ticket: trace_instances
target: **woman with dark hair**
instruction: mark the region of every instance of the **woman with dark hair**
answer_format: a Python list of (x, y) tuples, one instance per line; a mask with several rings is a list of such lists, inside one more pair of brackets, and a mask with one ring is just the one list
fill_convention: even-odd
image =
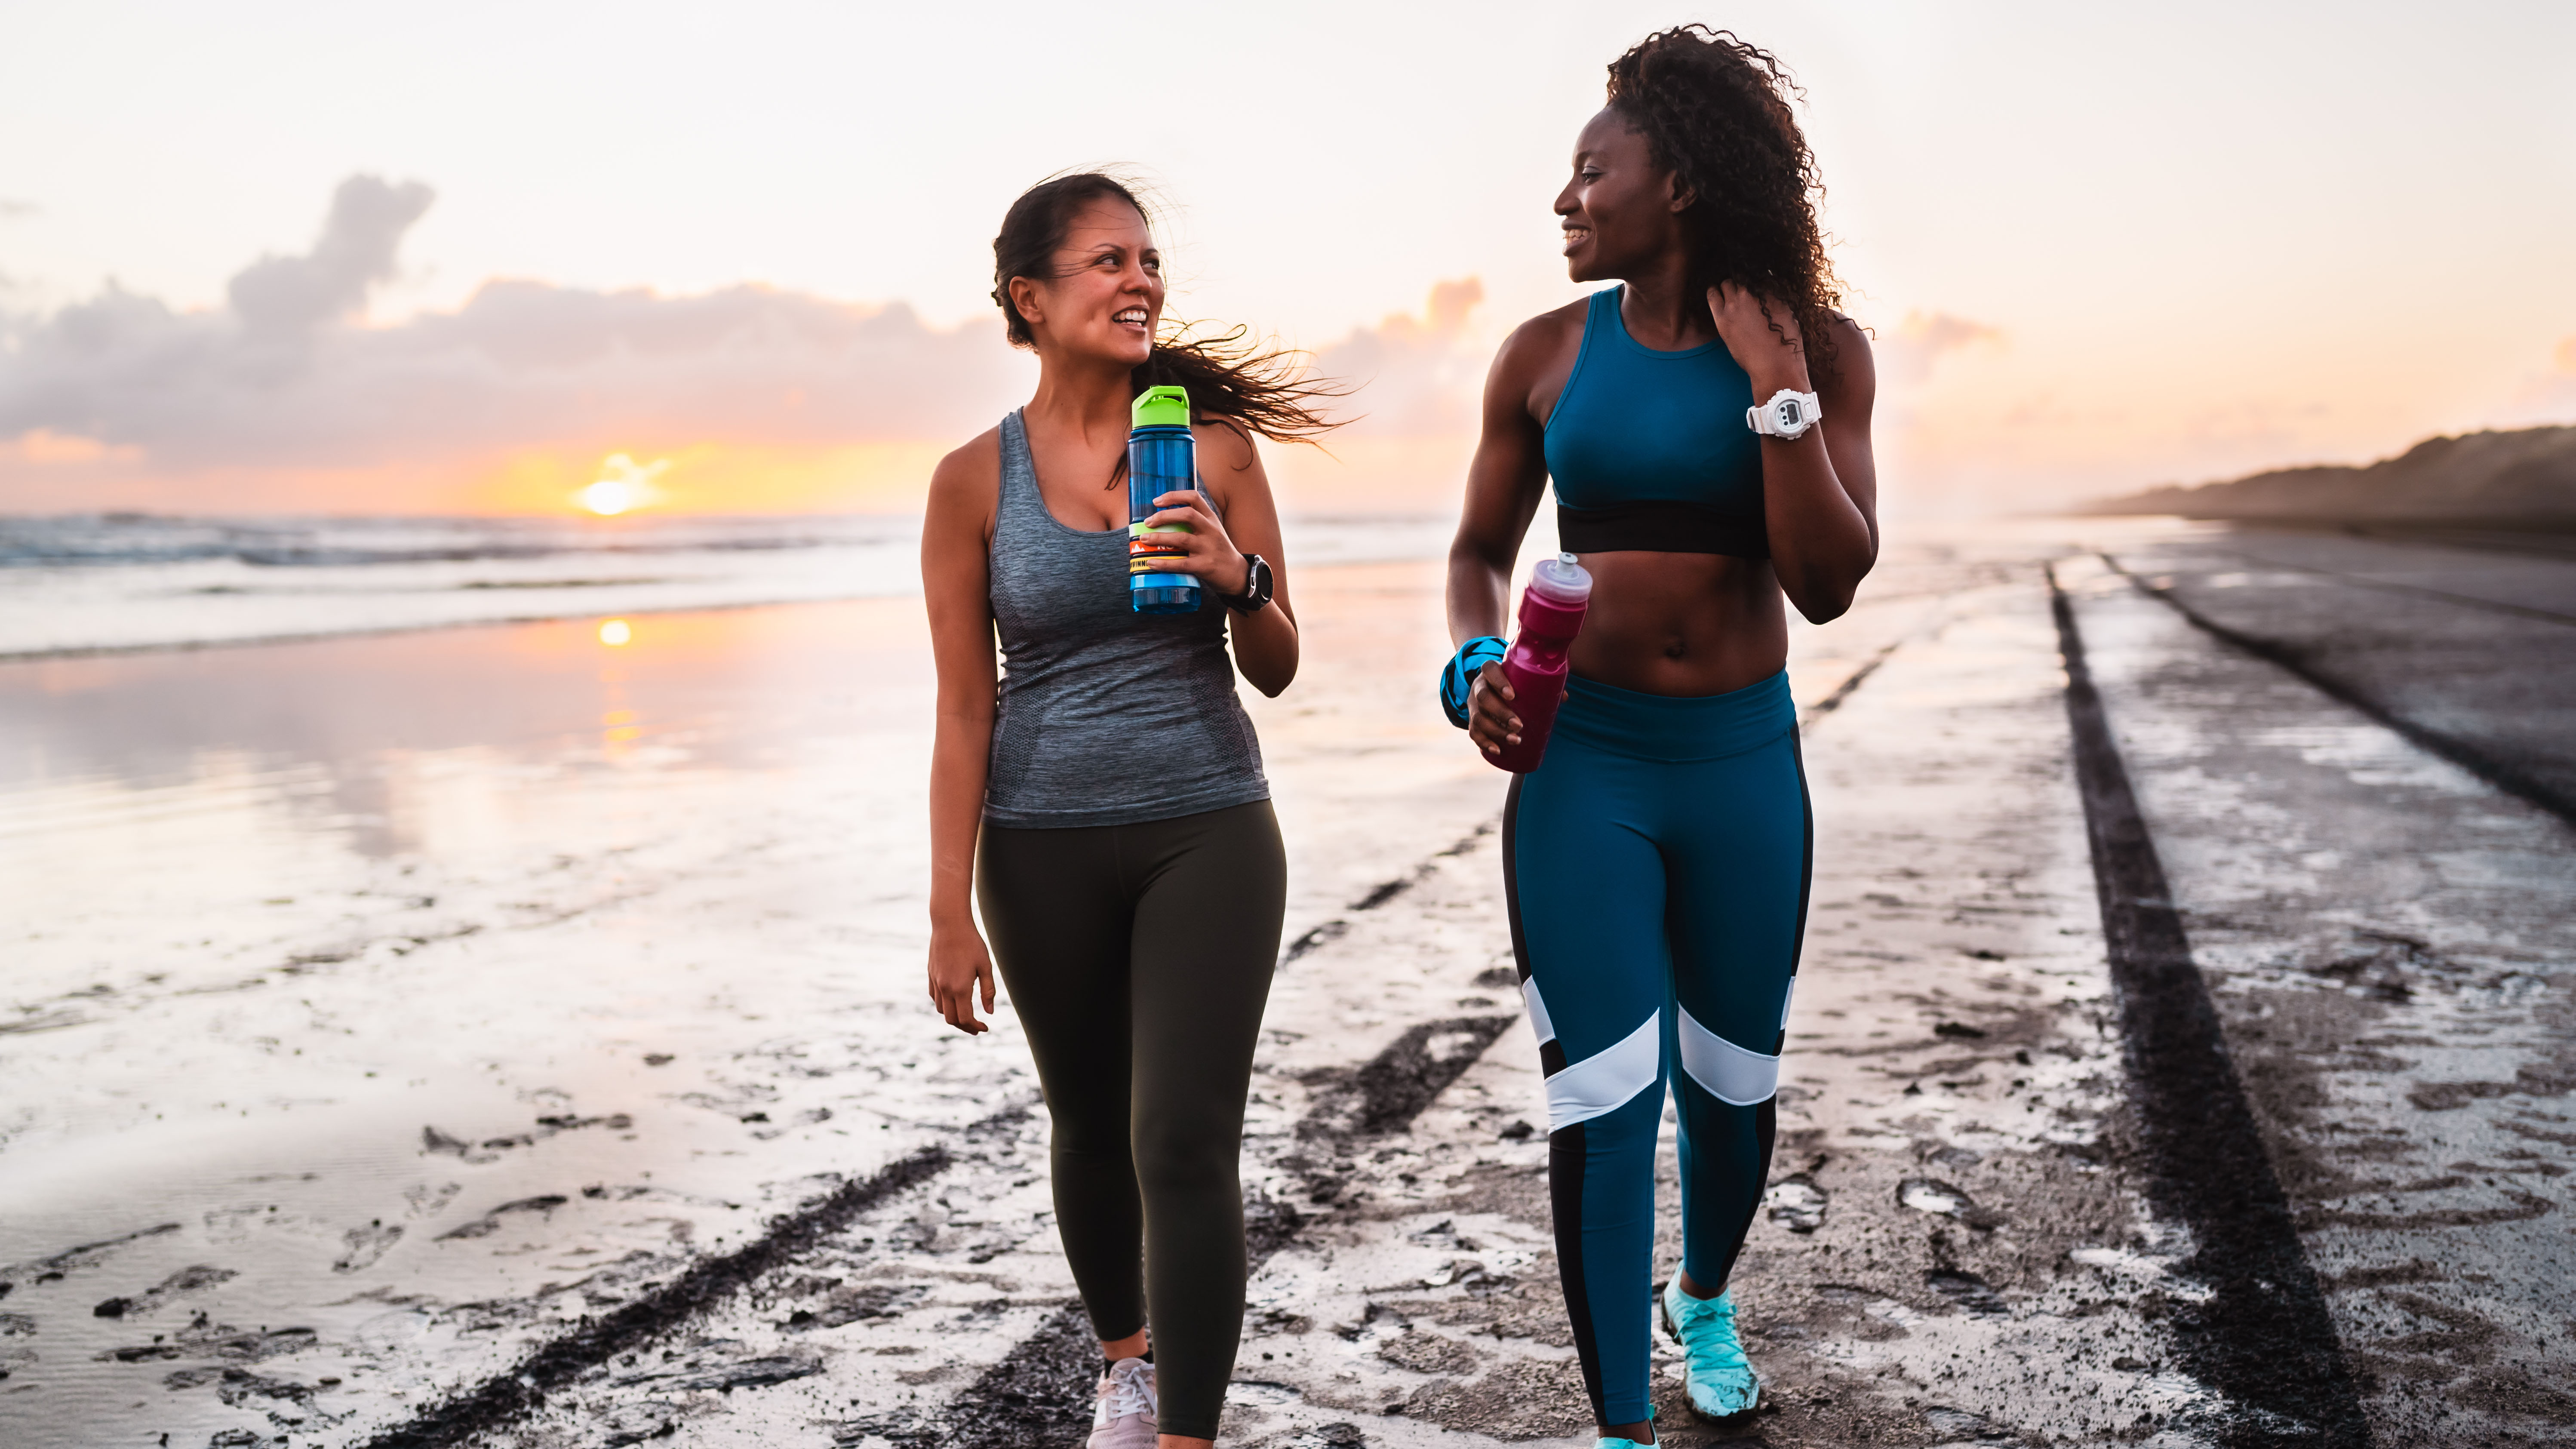
[[(933, 765), (930, 996), (951, 1025), (980, 1034), (994, 1002), (995, 957), (1029, 1041), (1052, 1122), (1050, 1156), (1059, 1234), (1106, 1360), (1089, 1443), (1096, 1449), (1212, 1444), (1238, 1341), (1247, 1266), (1237, 1165), (1248, 1077), (1284, 911), (1284, 857), (1253, 730), (1234, 693), (1235, 670), (1272, 697), (1293, 680), (1299, 650), (1272, 495), (1251, 435), (1297, 439), (1327, 426), (1306, 404), (1327, 389), (1298, 381), (1283, 356), (1243, 346), (1241, 330), (1203, 342), (1162, 331), (1163, 267), (1139, 198), (1113, 177), (1087, 172), (1042, 182), (1010, 207), (995, 243), (995, 290), (1011, 343), (1036, 351), (1042, 371), (1032, 400), (938, 464), (931, 481), (921, 557), (939, 683)], [(1203, 607), (1180, 615), (1130, 611), (1126, 452), (1131, 402), (1149, 386), (1187, 387), (1202, 487), (1159, 496), (1150, 523), (1194, 530), (1157, 535), (1186, 554), (1155, 566), (1200, 581)]]
[[(1503, 848), (1513, 941), (1547, 1080), (1551, 1192), (1561, 1278), (1603, 1449), (1654, 1443), (1647, 1366), (1656, 1310), (1685, 1350), (1685, 1391), (1695, 1411), (1717, 1418), (1752, 1409), (1759, 1385), (1739, 1342), (1726, 1281), (1759, 1207), (1772, 1144), (1778, 1060), (1807, 901), (1811, 828), (1786, 665), (1785, 599), (1816, 623), (1844, 613), (1876, 556), (1872, 357), (1864, 334), (1844, 315), (1815, 217), (1816, 168), (1789, 106), (1794, 90), (1776, 58), (1727, 34), (1692, 25), (1652, 35), (1611, 65), (1607, 105), (1579, 133), (1570, 181), (1556, 201), (1571, 279), (1621, 283), (1519, 326), (1495, 358), (1448, 578), (1449, 619), (1460, 648), (1443, 680), (1443, 700), (1488, 755), (1520, 739), (1512, 691), (1496, 664), (1513, 559), (1549, 479), (1556, 489), (1560, 539), (1595, 579), (1543, 765), (1509, 787)], [(1659, 1297), (1652, 1278), (1654, 1152), (1667, 1079), (1678, 1102), (1684, 1243), (1682, 1262)]]

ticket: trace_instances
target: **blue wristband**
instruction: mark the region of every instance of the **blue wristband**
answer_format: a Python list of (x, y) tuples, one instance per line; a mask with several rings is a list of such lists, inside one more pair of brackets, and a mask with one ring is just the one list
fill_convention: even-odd
[(1468, 709), (1472, 685), (1484, 664), (1501, 660), (1508, 650), (1504, 640), (1491, 636), (1481, 636), (1469, 640), (1461, 646), (1442, 672), (1439, 689), (1441, 704), (1450, 722), (1462, 730), (1469, 726)]

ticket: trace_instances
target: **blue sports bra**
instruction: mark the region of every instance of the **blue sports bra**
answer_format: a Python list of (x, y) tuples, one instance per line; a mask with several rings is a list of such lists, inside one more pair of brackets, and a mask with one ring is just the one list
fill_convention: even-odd
[(1577, 360), (1543, 431), (1544, 456), (1559, 502), (1560, 546), (1570, 552), (1660, 551), (1768, 558), (1759, 440), (1743, 423), (1752, 401), (1750, 381), (1721, 340), (1676, 353), (1647, 349), (1629, 335), (1619, 312), (1623, 286), (1592, 293)]

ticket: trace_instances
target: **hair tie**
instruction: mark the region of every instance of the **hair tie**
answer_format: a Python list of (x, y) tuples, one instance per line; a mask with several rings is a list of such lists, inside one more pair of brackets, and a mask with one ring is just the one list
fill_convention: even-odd
[(1501, 660), (1508, 650), (1505, 641), (1495, 636), (1480, 636), (1464, 642), (1443, 669), (1439, 686), (1440, 701), (1448, 719), (1456, 727), (1464, 729), (1469, 726), (1468, 708), (1472, 684), (1484, 664)]

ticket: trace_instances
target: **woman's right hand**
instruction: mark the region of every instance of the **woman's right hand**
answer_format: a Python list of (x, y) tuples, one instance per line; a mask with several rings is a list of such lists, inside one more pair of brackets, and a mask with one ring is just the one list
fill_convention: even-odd
[(1520, 744), (1521, 720), (1509, 709), (1509, 702), (1516, 697), (1498, 662), (1487, 662), (1480, 670), (1469, 694), (1470, 737), (1488, 757), (1495, 757), (1504, 746)]
[(928, 962), (928, 987), (932, 1001), (948, 1023), (971, 1035), (989, 1031), (988, 1025), (977, 1016), (974, 1003), (980, 987), (982, 1011), (992, 1013), (995, 1003), (994, 973), (989, 953), (978, 931), (970, 924), (933, 927)]

